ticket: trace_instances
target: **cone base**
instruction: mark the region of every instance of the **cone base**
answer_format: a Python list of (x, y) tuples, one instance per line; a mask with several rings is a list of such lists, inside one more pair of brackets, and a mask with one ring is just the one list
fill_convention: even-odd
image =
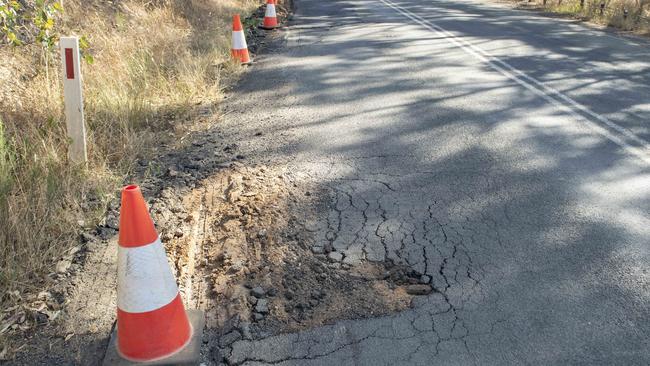
[(279, 28), (280, 27), (279, 25), (271, 26), (260, 25), (259, 27), (258, 25), (258, 28), (266, 30), (275, 30)]
[[(190, 365), (197, 366), (200, 362), (200, 352), (202, 340), (203, 329), (205, 325), (205, 315), (203, 311), (197, 310), (187, 310), (186, 312), (193, 331), (192, 337), (187, 345), (179, 351), (172, 355), (166, 358), (145, 363), (148, 365)], [(122, 357), (117, 350), (117, 338), (116, 329), (114, 329), (111, 336), (104, 360), (102, 365), (109, 366), (143, 365), (140, 363), (128, 360)]]

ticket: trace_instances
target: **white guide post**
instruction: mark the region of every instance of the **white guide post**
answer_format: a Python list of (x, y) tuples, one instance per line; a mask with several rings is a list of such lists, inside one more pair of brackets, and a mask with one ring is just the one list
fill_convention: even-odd
[(80, 66), (79, 41), (77, 37), (62, 37), (60, 41), (61, 57), (63, 69), (63, 77), (65, 112), (68, 136), (71, 140), (71, 144), (69, 148), (69, 158), (76, 163), (87, 163), (86, 134), (84, 120), (83, 104), (82, 85)]

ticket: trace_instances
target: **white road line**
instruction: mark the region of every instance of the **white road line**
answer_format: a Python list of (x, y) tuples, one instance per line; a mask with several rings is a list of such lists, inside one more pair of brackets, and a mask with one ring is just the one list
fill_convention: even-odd
[[(583, 121), (588, 127), (620, 146), (628, 152), (650, 165), (650, 143), (637, 136), (631, 131), (590, 110), (569, 97), (537, 80), (496, 57), (447, 31), (443, 28), (431, 22), (388, 0), (379, 0), (387, 6), (424, 27), (443, 36), (451, 42), (466, 52), (487, 63), (495, 70), (558, 107), (566, 111), (573, 116)], [(635, 142), (641, 147), (632, 146), (621, 137), (617, 136), (600, 125), (580, 114), (576, 110), (582, 112), (621, 134), (628, 139)]]

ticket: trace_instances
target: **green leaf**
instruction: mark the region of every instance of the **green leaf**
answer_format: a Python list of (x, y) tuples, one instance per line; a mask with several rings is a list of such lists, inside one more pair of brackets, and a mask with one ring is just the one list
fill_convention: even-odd
[(85, 53), (84, 55), (83, 53), (83, 58), (87, 64), (91, 65), (94, 64), (94, 57), (92, 55)]
[(89, 48), (89, 43), (86, 37), (84, 36), (82, 36), (79, 40), (79, 45), (80, 49), (84, 50)]

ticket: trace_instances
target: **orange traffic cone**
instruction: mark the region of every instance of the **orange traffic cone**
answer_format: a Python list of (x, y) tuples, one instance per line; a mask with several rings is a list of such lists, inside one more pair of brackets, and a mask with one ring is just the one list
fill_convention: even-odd
[(231, 53), (233, 58), (240, 61), (243, 64), (248, 64), (251, 62), (243, 29), (239, 14), (233, 15), (232, 47)]
[(193, 331), (180, 296), (176, 281), (169, 266), (165, 252), (138, 186), (127, 186), (122, 191), (118, 253), (117, 350), (124, 359), (140, 362), (163, 359), (177, 353), (191, 341)]
[(260, 28), (269, 30), (274, 29), (278, 27), (277, 14), (276, 16), (275, 1), (273, 0), (267, 0), (265, 16), (264, 19), (263, 24)]

